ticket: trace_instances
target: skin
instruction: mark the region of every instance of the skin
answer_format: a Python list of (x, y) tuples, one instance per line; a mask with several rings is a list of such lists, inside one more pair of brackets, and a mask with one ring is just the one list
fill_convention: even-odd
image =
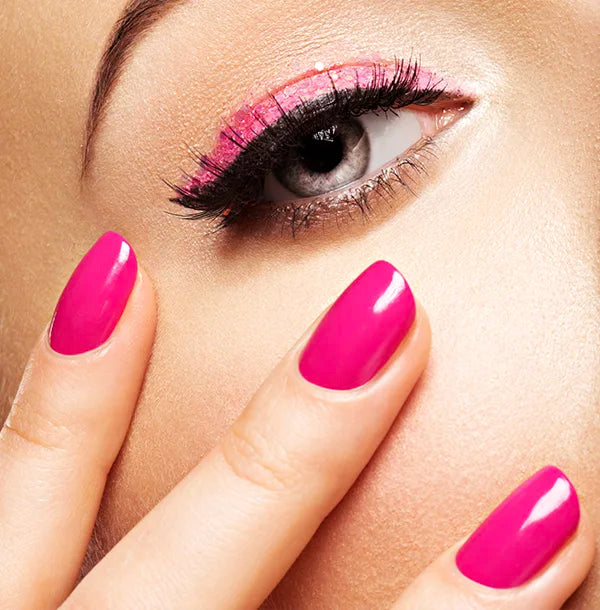
[[(94, 70), (123, 0), (88, 3), (19, 0), (4, 3), (0, 11), (0, 53), (9, 69), (0, 70), (0, 209), (4, 238), (0, 244), (0, 364), (4, 415), (15, 394), (27, 357), (77, 259), (105, 229), (118, 230), (133, 244), (154, 285), (158, 303), (158, 327), (152, 357), (129, 436), (110, 477), (87, 561), (88, 570), (216, 444), (268, 373), (320, 311), (369, 263), (382, 257), (399, 266), (428, 312), (433, 332), (432, 354), (426, 373), (372, 461), (265, 605), (279, 608), (380, 607), (396, 599), (399, 591), (443, 550), (469, 532), (519, 482), (544, 464), (555, 463), (571, 477), (597, 531), (600, 523), (597, 447), (600, 385), (598, 239), (600, 177), (595, 146), (600, 127), (596, 100), (600, 70), (597, 36), (600, 18), (596, 2), (431, 2), (417, 8), (404, 0), (369, 2), (299, 1), (281, 11), (281, 3), (229, 4), (208, 0), (172, 12), (137, 48), (116, 90), (98, 134), (90, 174), (81, 182), (81, 147)], [(414, 199), (400, 192), (390, 206), (379, 205), (368, 223), (359, 218), (292, 238), (232, 232), (206, 238), (207, 225), (167, 216), (169, 192), (159, 178), (178, 180), (181, 167), (191, 170), (184, 143), (206, 149), (212, 144), (219, 117), (239, 105), (249, 88), (289, 79), (316, 61), (334, 62), (365, 53), (408, 57), (414, 50), (424, 65), (476, 86), (478, 104), (439, 140), (437, 156)], [(592, 608), (600, 602), (596, 567), (571, 602), (574, 608)]]
[[(343, 497), (380, 444), (422, 372), (430, 350), (431, 331), (426, 313), (418, 304), (415, 318), (403, 340), (376, 375), (362, 386), (341, 392), (311, 384), (299, 372), (299, 359), (316, 322), (278, 364), (216, 446), (74, 587), (109, 471), (129, 426), (151, 351), (156, 319), (156, 305), (149, 276), (138, 268), (137, 281), (119, 324), (105, 343), (90, 351), (66, 356), (53, 350), (45, 329), (32, 352), (12, 408), (0, 433), (0, 521), (1, 605), (12, 608), (59, 608), (63, 610), (100, 607), (257, 608), (282, 578), (324, 518)], [(588, 514), (581, 511), (575, 531), (540, 571), (520, 586), (508, 589), (491, 589), (466, 578), (457, 567), (457, 544), (437, 559), (392, 604), (393, 610), (435, 606), (445, 610), (559, 608), (589, 572), (596, 542)], [(542, 507), (546, 494), (536, 504)]]

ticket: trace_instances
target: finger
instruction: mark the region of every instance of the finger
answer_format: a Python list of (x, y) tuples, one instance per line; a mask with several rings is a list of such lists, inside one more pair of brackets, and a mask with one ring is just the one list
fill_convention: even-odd
[(0, 569), (1, 575), (0, 608), (56, 608), (73, 589), (92, 530), (108, 472), (124, 439), (143, 378), (153, 339), (155, 320), (155, 305), (150, 281), (137, 267), (135, 255), (127, 243), (115, 233), (107, 233), (99, 239), (78, 266), (59, 300), (49, 333), (44, 332), (33, 350), (11, 411), (0, 434)]
[(193, 471), (88, 574), (65, 605), (74, 608), (94, 603), (101, 608), (118, 602), (125, 607), (249, 608), (258, 606), (284, 574), (320, 524), (348, 490), (382, 440), (425, 366), (431, 337), (425, 313), (419, 308), (415, 314), (415, 301), (401, 274), (383, 260), (370, 267), (351, 285), (325, 315), (303, 351), (304, 340), (292, 349), (270, 376), (220, 443)]
[(488, 518), (463, 545), (457, 545), (442, 555), (419, 576), (405, 591), (397, 604), (393, 606), (394, 610), (411, 610), (415, 608), (438, 608), (442, 610), (482, 609), (507, 610), (558, 609), (583, 581), (592, 564), (595, 544), (590, 520), (585, 511), (581, 511), (575, 490), (565, 475), (555, 467), (546, 467), (535, 474), (512, 493)]

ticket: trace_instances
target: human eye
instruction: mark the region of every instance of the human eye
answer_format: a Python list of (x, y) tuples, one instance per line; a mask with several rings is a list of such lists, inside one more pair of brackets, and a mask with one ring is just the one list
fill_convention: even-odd
[(340, 216), (358, 210), (365, 215), (372, 211), (375, 201), (393, 194), (396, 188), (412, 191), (419, 175), (427, 171), (426, 163), (433, 153), (436, 135), (457, 120), (472, 105), (472, 98), (413, 62), (396, 61), (392, 64), (374, 63), (336, 66), (318, 69), (252, 103), (246, 104), (228, 120), (211, 152), (197, 155), (198, 171), (181, 186), (173, 186), (177, 194), (171, 201), (192, 211), (184, 217), (213, 220), (217, 229), (247, 223), (269, 227), (276, 223), (288, 225), (293, 235), (331, 217), (339, 221)]

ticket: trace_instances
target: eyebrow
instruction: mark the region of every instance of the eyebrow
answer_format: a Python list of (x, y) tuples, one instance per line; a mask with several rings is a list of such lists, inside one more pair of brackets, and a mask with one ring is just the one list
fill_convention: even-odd
[(93, 141), (99, 125), (102, 120), (106, 106), (116, 83), (134, 47), (151, 28), (159, 20), (176, 5), (180, 4), (185, 0), (129, 0), (114, 26), (96, 72), (96, 76), (86, 124), (83, 157), (82, 174), (85, 174), (91, 159)]

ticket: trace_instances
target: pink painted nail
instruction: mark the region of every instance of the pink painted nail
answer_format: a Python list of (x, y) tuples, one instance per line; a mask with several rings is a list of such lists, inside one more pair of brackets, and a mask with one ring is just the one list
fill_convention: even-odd
[(415, 318), (415, 301), (411, 290), (404, 278), (396, 268), (386, 261), (378, 261), (366, 269), (341, 295), (325, 315), (307, 344), (300, 360), (299, 367), (301, 373), (308, 381), (325, 388), (343, 390), (355, 388), (369, 381), (389, 359), (408, 332)]
[(567, 477), (555, 466), (546, 466), (523, 483), (500, 504), (469, 538), (456, 555), (457, 568), (468, 578), (486, 586), (500, 589), (516, 587), (524, 583), (539, 572), (574, 533), (579, 523), (580, 509), (576, 491)]
[(137, 274), (137, 262), (133, 249), (118, 233), (108, 232), (101, 236), (80, 262), (68, 282), (57, 304), (49, 331), (50, 346), (57, 352), (67, 355), (79, 354), (93, 349), (101, 345), (109, 338), (121, 316), (135, 282)]

